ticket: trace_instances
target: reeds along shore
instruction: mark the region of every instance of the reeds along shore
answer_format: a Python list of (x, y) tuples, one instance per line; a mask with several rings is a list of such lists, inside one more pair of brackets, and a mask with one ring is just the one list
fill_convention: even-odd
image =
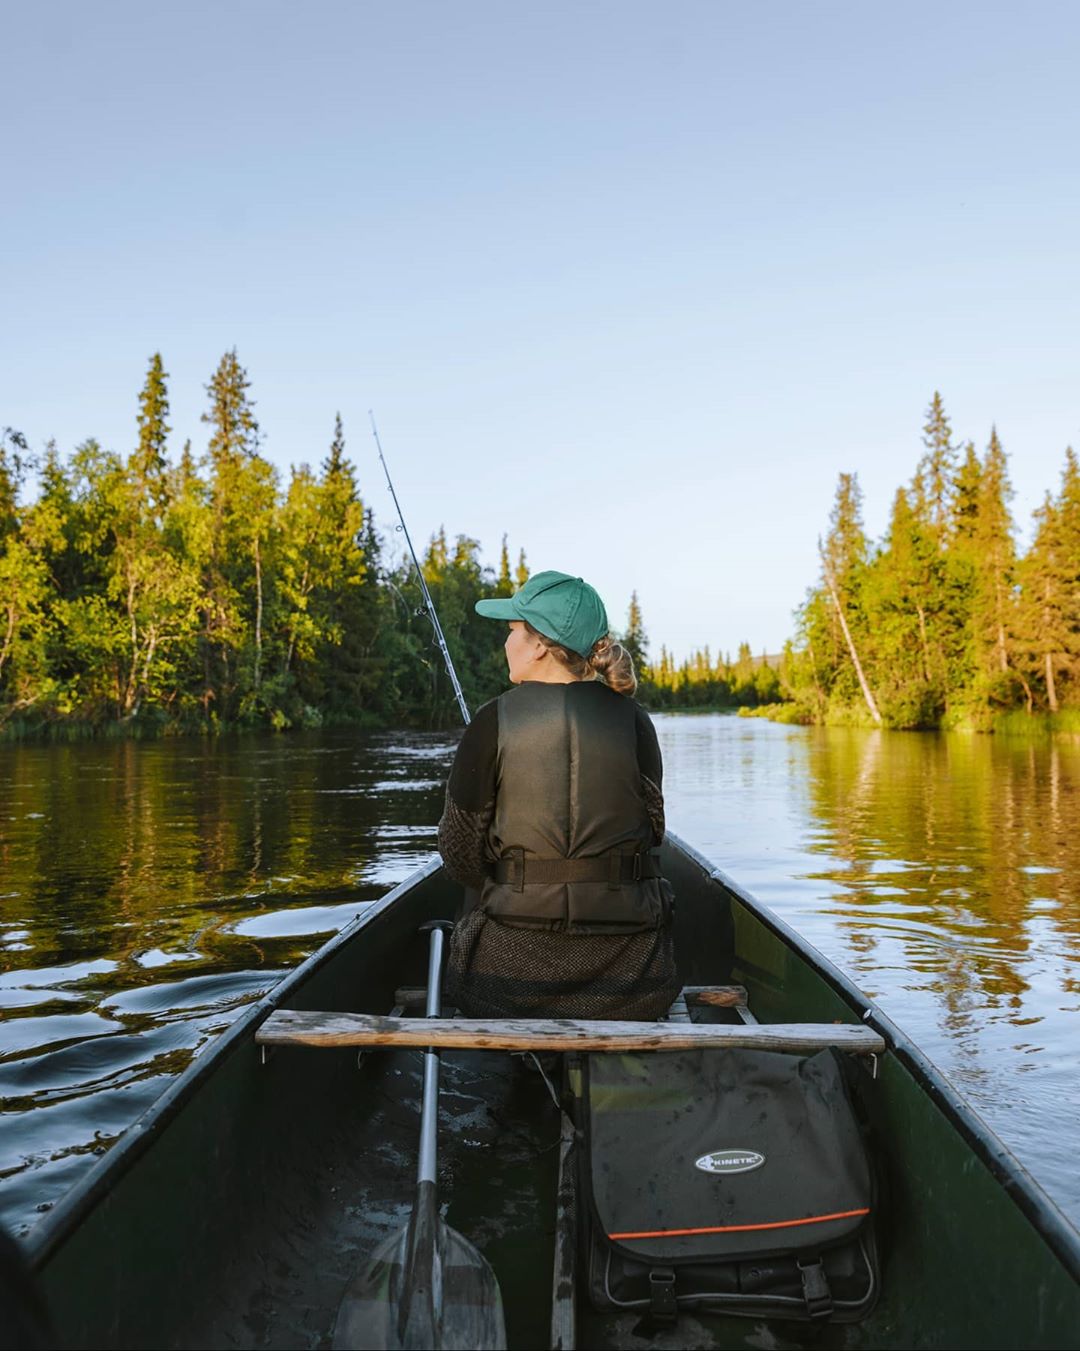
[[(189, 442), (170, 459), (167, 376), (160, 355), (152, 358), (138, 399), (136, 445), (126, 456), (88, 439), (66, 456), (51, 442), (39, 456), (9, 427), (0, 438), (0, 737), (150, 735), (241, 727), (288, 728), (343, 724), (453, 726), (457, 712), (408, 563), (388, 558), (348, 458), (340, 416), (320, 466), (294, 466), (286, 484), (260, 451), (261, 437), (247, 374), (234, 351), (224, 354), (207, 387), (206, 450), (197, 455)], [(640, 697), (651, 709), (768, 708), (783, 721), (862, 722), (879, 726), (1071, 731), (1080, 701), (1080, 467), (1069, 449), (1058, 496), (1046, 496), (1028, 553), (1017, 550), (1005, 453), (994, 430), (984, 455), (954, 439), (939, 395), (933, 396), (924, 430), (924, 450), (911, 483), (897, 491), (887, 536), (875, 546), (865, 538), (856, 475), (842, 474), (821, 557), (821, 574), (797, 614), (797, 632), (777, 658), (754, 657), (744, 643), (734, 660), (702, 648), (680, 663), (663, 648), (652, 662), (636, 593), (622, 634), (641, 676)], [(513, 568), (505, 535), (497, 571), (481, 565), (479, 541), (438, 531), (421, 562), (471, 707), (505, 688), (504, 656), (472, 605), (482, 597), (509, 594), (529, 576), (523, 552)]]

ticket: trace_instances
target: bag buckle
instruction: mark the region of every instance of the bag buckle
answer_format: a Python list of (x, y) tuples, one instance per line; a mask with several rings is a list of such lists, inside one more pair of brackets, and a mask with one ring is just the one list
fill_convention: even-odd
[(670, 1268), (654, 1268), (649, 1270), (649, 1287), (650, 1315), (656, 1323), (673, 1323), (677, 1320), (678, 1309), (675, 1294), (675, 1271)]
[(638, 882), (642, 880), (643, 874), (643, 854), (639, 851), (632, 856), (632, 877), (633, 881)]
[(796, 1259), (802, 1282), (802, 1290), (808, 1313), (811, 1319), (821, 1319), (829, 1317), (833, 1311), (833, 1301), (820, 1257), (804, 1261)]
[(510, 855), (511, 867), (510, 885), (513, 891), (520, 893), (524, 891), (525, 861), (525, 853), (524, 848), (517, 848), (512, 850)]

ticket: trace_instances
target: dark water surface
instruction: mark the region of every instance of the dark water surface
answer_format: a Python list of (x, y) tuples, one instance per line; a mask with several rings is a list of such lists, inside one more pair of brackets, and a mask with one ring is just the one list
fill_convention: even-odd
[[(0, 764), (0, 1218), (23, 1232), (232, 1017), (327, 936), (431, 856), (454, 737), (395, 733), (3, 748)], [(669, 825), (791, 922), (846, 971), (929, 1053), (1075, 1221), (1080, 1219), (1080, 1181), (1073, 1160), (1080, 1095), (1080, 747), (952, 736), (793, 728), (720, 716), (669, 716), (657, 719), (666, 761)]]

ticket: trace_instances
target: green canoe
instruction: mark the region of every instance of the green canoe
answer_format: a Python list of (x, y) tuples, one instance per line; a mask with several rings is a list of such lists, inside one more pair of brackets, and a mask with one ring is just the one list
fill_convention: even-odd
[[(425, 979), (424, 920), (454, 914), (460, 891), (434, 863), (395, 888), (254, 1005), (205, 1051), (68, 1196), (34, 1227), (26, 1243), (62, 1345), (77, 1347), (328, 1347), (343, 1290), (374, 1249), (405, 1222), (414, 1191), (421, 1056), (409, 1049), (266, 1047), (256, 1040), (260, 1027), (279, 1010), (387, 1013)], [(487, 1256), (499, 1280), (511, 1347), (1080, 1347), (1080, 1235), (930, 1063), (844, 976), (736, 884), (670, 835), (662, 862), (677, 894), (676, 941), (685, 986), (745, 986), (748, 1007), (761, 1023), (859, 1024), (879, 1032), (887, 1049), (857, 1081), (884, 1173), (878, 1230), (882, 1259), (882, 1296), (871, 1315), (859, 1325), (811, 1325), (696, 1314), (655, 1335), (633, 1314), (596, 1314), (583, 1299), (570, 1300), (567, 1186), (560, 1188), (560, 1119), (542, 1079), (504, 1051), (445, 1051), (439, 1136), (439, 1192), (449, 1223)]]

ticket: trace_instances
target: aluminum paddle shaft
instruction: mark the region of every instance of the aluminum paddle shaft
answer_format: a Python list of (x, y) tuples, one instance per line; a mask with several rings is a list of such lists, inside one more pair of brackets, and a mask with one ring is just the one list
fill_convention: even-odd
[[(501, 1295), (495, 1275), (483, 1255), (440, 1217), (437, 1194), (437, 1129), (439, 1070), (439, 1051), (425, 1050), (419, 1155), (416, 1194), (408, 1223), (382, 1243), (344, 1293), (332, 1341), (335, 1351), (486, 1351), (505, 1351), (506, 1337)], [(454, 926), (448, 921), (434, 920), (423, 925), (421, 931), (430, 933), (426, 1014), (429, 1019), (439, 1015), (441, 972), (445, 935)]]
[(437, 645), (441, 652), (463, 720), (467, 726), (470, 722), (470, 715), (463, 693), (428, 586), (414, 548), (382, 449), (373, 412), (369, 411), (373, 434), (387, 482), (399, 518), (400, 528), (404, 534), (422, 591), (426, 610), (434, 632)]
[[(424, 1051), (424, 1063), (420, 1145), (417, 1178), (418, 1183), (436, 1183), (438, 1101), (440, 1061), (438, 1051), (429, 1047)], [(425, 1017), (436, 1018), (440, 1017), (441, 994), (441, 973), (445, 932), (454, 927), (448, 921), (434, 921), (423, 927), (430, 931), (430, 942)]]

